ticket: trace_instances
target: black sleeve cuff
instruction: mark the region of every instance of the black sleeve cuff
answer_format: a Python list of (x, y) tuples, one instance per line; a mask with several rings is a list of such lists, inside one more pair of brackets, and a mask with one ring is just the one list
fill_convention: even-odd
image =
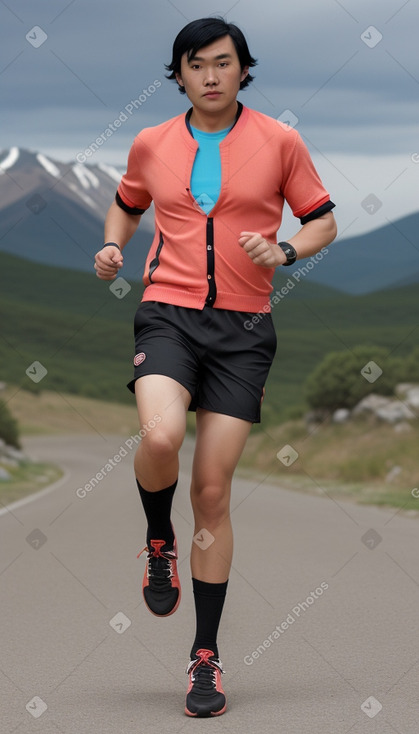
[(142, 215), (147, 210), (134, 207), (132, 207), (128, 206), (122, 199), (117, 191), (115, 196), (115, 200), (118, 206), (122, 209), (127, 213), (131, 215)]
[(308, 214), (300, 218), (300, 221), (302, 225), (319, 217), (332, 210), (336, 205), (330, 200)]

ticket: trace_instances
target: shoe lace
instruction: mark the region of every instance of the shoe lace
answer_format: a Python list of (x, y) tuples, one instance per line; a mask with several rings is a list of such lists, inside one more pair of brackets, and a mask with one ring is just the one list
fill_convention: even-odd
[(138, 559), (143, 552), (147, 551), (147, 577), (153, 588), (161, 590), (171, 586), (170, 580), (174, 575), (171, 561), (178, 559), (174, 550), (162, 551), (162, 547), (166, 542), (163, 540), (151, 540), (150, 543), (152, 550), (146, 545), (137, 556)]
[(191, 672), (195, 691), (200, 690), (204, 692), (207, 692), (216, 688), (216, 676), (217, 670), (223, 674), (224, 672), (221, 661), (211, 660), (209, 658), (214, 655), (212, 651), (203, 649), (197, 651), (198, 658), (197, 658), (189, 662), (186, 672), (189, 674)]

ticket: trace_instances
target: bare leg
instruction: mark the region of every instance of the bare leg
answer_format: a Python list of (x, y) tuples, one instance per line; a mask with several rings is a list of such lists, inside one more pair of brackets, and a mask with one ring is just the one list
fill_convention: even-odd
[(173, 484), (177, 480), (179, 467), (178, 453), (184, 439), (186, 428), (186, 412), (191, 399), (190, 393), (181, 385), (170, 377), (159, 375), (148, 375), (138, 379), (135, 384), (135, 390), (140, 426), (147, 426), (151, 420), (156, 424), (144, 437), (138, 447), (134, 462), (135, 473), (139, 482), (144, 489), (151, 492), (158, 491)]
[(245, 445), (251, 426), (250, 422), (224, 415), (197, 409), (197, 433), (191, 484), (191, 499), (195, 522), (194, 535), (204, 529), (214, 537), (214, 541), (204, 550), (198, 543), (192, 541), (191, 560), (192, 577), (210, 583), (222, 583), (228, 579), (231, 564), (233, 548), (233, 540), (230, 516), (230, 505), (231, 483), (234, 471)]

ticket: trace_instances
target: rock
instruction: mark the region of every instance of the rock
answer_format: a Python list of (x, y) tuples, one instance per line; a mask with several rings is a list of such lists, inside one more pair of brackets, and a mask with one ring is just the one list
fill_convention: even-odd
[(377, 419), (394, 425), (402, 424), (398, 431), (401, 432), (410, 430), (408, 421), (419, 419), (419, 384), (409, 383), (399, 383), (395, 389), (395, 395), (386, 396), (375, 393), (371, 393), (364, 397), (351, 411), (345, 408), (340, 408), (331, 413), (329, 410), (317, 408), (309, 412), (305, 415), (306, 426), (318, 425), (331, 419), (333, 423), (344, 424), (352, 418), (360, 416), (369, 416), (372, 420)]
[(352, 415), (355, 416), (367, 413), (373, 413), (375, 414), (377, 410), (386, 406), (391, 402), (391, 398), (380, 395), (373, 393), (371, 393), (364, 398), (354, 407), (352, 411)]
[(411, 424), (405, 421), (401, 421), (403, 422), (399, 422), (394, 425), (394, 431), (397, 433), (405, 433), (410, 432), (413, 430)]
[(404, 402), (411, 408), (414, 410), (419, 411), (419, 384), (401, 383), (396, 386), (395, 391), (396, 396)]
[(0, 467), (0, 481), (7, 481), (11, 479), (11, 475), (10, 474), (6, 469), (1, 466)]
[(342, 424), (348, 421), (350, 416), (350, 412), (349, 410), (345, 408), (340, 408), (342, 409), (338, 409), (333, 413), (332, 420), (335, 423)]
[(419, 410), (419, 386), (415, 386), (408, 391), (404, 401), (408, 406), (410, 408), (418, 414)]
[(395, 390), (395, 395), (400, 398), (404, 398), (410, 389), (419, 387), (419, 385), (412, 383), (400, 383), (396, 385)]
[(18, 461), (23, 461), (27, 459), (25, 455), (21, 450), (11, 446), (7, 446), (6, 449), (5, 453), (8, 458), (14, 459)]
[(403, 469), (399, 466), (394, 466), (388, 473), (385, 478), (386, 483), (391, 483), (398, 476), (399, 476)]
[(353, 416), (371, 413), (381, 420), (392, 424), (399, 422), (413, 419), (416, 417), (414, 413), (406, 403), (400, 400), (371, 393), (359, 402), (352, 412)]
[(381, 420), (392, 424), (403, 421), (414, 419), (415, 415), (406, 404), (398, 400), (393, 400), (388, 402), (388, 404), (383, 406), (375, 411), (375, 415)]

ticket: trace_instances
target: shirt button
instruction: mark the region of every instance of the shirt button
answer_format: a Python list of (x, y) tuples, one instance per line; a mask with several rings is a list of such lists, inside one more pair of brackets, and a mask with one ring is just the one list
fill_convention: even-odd
[(206, 276), (208, 277), (208, 280), (210, 280), (212, 276), (210, 275)]

